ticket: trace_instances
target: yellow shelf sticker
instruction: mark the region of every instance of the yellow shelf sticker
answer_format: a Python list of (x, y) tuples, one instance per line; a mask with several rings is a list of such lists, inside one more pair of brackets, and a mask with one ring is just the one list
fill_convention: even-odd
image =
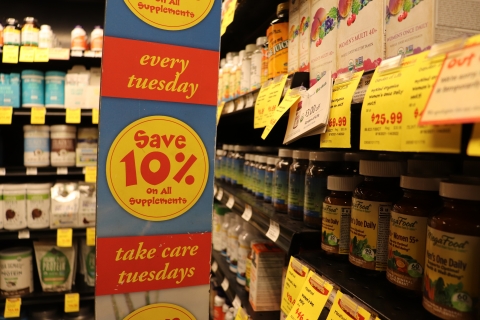
[(266, 107), (266, 101), (269, 94), (270, 89), (270, 85), (272, 82), (272, 80), (267, 80), (262, 86), (255, 102), (254, 111), (254, 128), (260, 128), (264, 127), (263, 123), (264, 123), (263, 119)]
[(53, 48), (49, 50), (49, 60), (69, 60), (70, 58), (70, 49), (66, 48)]
[(79, 312), (80, 302), (80, 297), (79, 293), (67, 293), (65, 294), (64, 311), (67, 313), (75, 312)]
[(4, 106), (0, 106), (0, 125), (10, 125), (12, 122), (13, 107)]
[(228, 26), (233, 22), (236, 6), (237, 0), (226, 0), (227, 2), (227, 7), (222, 20), (221, 25), (221, 36), (224, 34)]
[(248, 314), (247, 314), (243, 308), (239, 308), (239, 309), (235, 318), (235, 320), (248, 320), (249, 318)]
[(21, 46), (20, 49), (19, 61), (22, 62), (34, 62), (35, 50), (37, 48), (33, 47)]
[(285, 112), (289, 110), (292, 106), (296, 106), (300, 99), (300, 95), (297, 93), (292, 93), (292, 89), (288, 89), (285, 96), (280, 104), (275, 110), (268, 121), (263, 133), (261, 137), (265, 140), (275, 125)]
[(473, 131), (467, 147), (467, 155), (470, 156), (480, 157), (480, 123), (476, 123), (473, 128)]
[(358, 305), (351, 299), (346, 295), (342, 294), (340, 291), (337, 291), (335, 297), (333, 304), (327, 317), (328, 320), (341, 320), (353, 318), (354, 319), (363, 319), (367, 320), (370, 319), (371, 314), (367, 311)]
[(46, 108), (44, 107), (32, 107), (31, 110), (31, 116), (30, 123), (33, 124), (45, 124)]
[(73, 232), (72, 228), (64, 228), (60, 229), (57, 229), (57, 246), (60, 247), (72, 247), (72, 240)]
[(289, 75), (285, 74), (286, 75), (280, 75), (273, 79), (264, 104), (265, 108), (265, 111), (262, 118), (261, 127), (265, 127), (271, 122), (271, 118), (274, 116), (276, 108), (278, 107), (281, 98), (284, 90), (286, 81)]
[(49, 60), (49, 48), (36, 48), (34, 58), (34, 62), (48, 62)]
[(281, 302), (281, 309), (285, 314), (289, 314), (294, 305), (295, 305), (301, 290), (307, 277), (309, 271), (308, 267), (305, 266), (295, 258), (291, 256), (286, 275)]
[(223, 101), (219, 104), (221, 105), (218, 105), (217, 110), (217, 115), (216, 113), (217, 120), (216, 122), (218, 126), (219, 120), (223, 111), (225, 105), (225, 101)]
[(17, 318), (20, 316), (21, 304), (21, 298), (7, 298), (5, 302), (5, 306), (4, 315), (5, 318)]
[(67, 108), (66, 111), (66, 123), (73, 124), (77, 124), (81, 123), (81, 109), (79, 108)]
[(351, 103), (355, 92), (363, 75), (363, 71), (361, 71), (353, 74), (352, 78), (344, 82), (338, 83), (336, 82), (332, 90), (332, 94), (328, 126), (325, 133), (320, 135), (320, 148), (351, 148)]
[(99, 122), (99, 109), (94, 108), (93, 110), (92, 108), (92, 124), (98, 124)]
[(90, 167), (85, 167), (85, 182), (94, 183), (96, 182), (97, 174), (97, 167), (95, 166), (88, 166)]
[(7, 63), (16, 64), (18, 63), (19, 55), (19, 48), (18, 46), (6, 45), (3, 48), (2, 64), (3, 63)]
[(95, 246), (96, 244), (96, 231), (95, 227), (91, 227), (86, 229), (86, 242), (87, 246)]

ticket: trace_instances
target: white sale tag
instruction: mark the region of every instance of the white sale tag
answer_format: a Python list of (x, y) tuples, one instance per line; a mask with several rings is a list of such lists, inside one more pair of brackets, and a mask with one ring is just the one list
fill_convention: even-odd
[(221, 187), (218, 191), (217, 196), (216, 194), (216, 199), (219, 201), (221, 201), (223, 197), (223, 190)]
[(66, 167), (58, 167), (57, 170), (57, 175), (67, 175), (68, 173), (68, 168)]
[(229, 282), (227, 278), (224, 278), (224, 279), (221, 284), (221, 288), (222, 287), (224, 291), (227, 291), (229, 287)]
[(226, 206), (230, 209), (232, 209), (235, 203), (235, 200), (233, 195), (230, 195), (228, 200), (226, 204)]
[(211, 270), (215, 273), (218, 269), (218, 265), (216, 261), (214, 261), (211, 266)]
[(249, 221), (251, 219), (252, 215), (252, 210), (251, 206), (246, 204), (245, 207), (245, 209), (242, 215), (242, 218), (247, 221)]
[(37, 175), (37, 168), (35, 167), (28, 167), (30, 168), (26, 168), (26, 175)]
[(272, 220), (270, 220), (270, 225), (268, 230), (266, 234), (267, 237), (274, 242), (276, 242), (280, 234), (280, 228), (278, 223)]
[(241, 302), (240, 298), (236, 295), (232, 303), (233, 307), (237, 309), (241, 307)]
[(18, 239), (29, 239), (30, 237), (30, 233), (28, 229), (23, 229), (25, 230), (19, 230), (18, 233)]

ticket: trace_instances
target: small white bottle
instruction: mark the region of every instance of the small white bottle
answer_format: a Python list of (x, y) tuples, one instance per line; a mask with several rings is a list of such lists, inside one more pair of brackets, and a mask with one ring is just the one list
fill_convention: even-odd
[(247, 222), (243, 220), (243, 230), (241, 234), (239, 234), (238, 241), (239, 246), (238, 249), (237, 277), (236, 278), (237, 282), (243, 286), (245, 286), (246, 282), (246, 265), (248, 256), (251, 251), (251, 241), (257, 239), (261, 239), (263, 238), (257, 230), (251, 225)]
[(85, 30), (79, 25), (78, 25), (72, 30), (71, 35), (71, 49), (74, 50), (86, 50), (87, 46), (87, 38)]
[(234, 308), (229, 308), (228, 312), (226, 313), (225, 318), (224, 320), (234, 320)]
[(48, 25), (41, 25), (39, 33), (39, 43), (38, 47), (41, 48), (52, 48), (53, 46), (53, 33), (50, 26)]
[(226, 206), (220, 205), (215, 205), (213, 213), (212, 239), (213, 249), (216, 251), (221, 251), (223, 248), (222, 235), (221, 231), (225, 216), (225, 214), (229, 212), (230, 211)]
[(256, 50), (252, 54), (251, 58), (250, 81), (250, 86), (249, 90), (253, 90), (257, 89), (261, 87), (262, 66), (263, 48), (264, 44), (268, 41), (266, 37), (259, 37), (256, 41)]
[(250, 78), (251, 80), (251, 59), (252, 55), (256, 48), (256, 44), (248, 44), (246, 47), (245, 52), (246, 52), (242, 62), (242, 73), (241, 82), (240, 87), (241, 85), (240, 92), (243, 94), (248, 92), (251, 91)]
[(104, 33), (102, 27), (100, 26), (95, 26), (94, 29), (91, 34), (90, 41), (90, 49), (93, 51), (102, 51), (103, 47), (103, 37)]
[(230, 71), (233, 66), (233, 60), (234, 56), (238, 56), (238, 52), (228, 52), (226, 56), (226, 63), (224, 67), (221, 69), (223, 69), (223, 73), (222, 77), (223, 77), (222, 83), (223, 87), (223, 100), (230, 100), (232, 97), (232, 92), (230, 86)]
[(229, 267), (230, 271), (236, 274), (237, 273), (238, 255), (238, 250), (239, 246), (238, 242), (238, 238), (240, 234), (243, 230), (243, 222), (240, 215), (235, 215), (234, 222), (230, 226), (228, 230), (227, 254), (230, 260)]
[(226, 257), (228, 264), (230, 261), (227, 253), (228, 235), (228, 230), (230, 226), (231, 220), (233, 220), (235, 215), (233, 212), (230, 212), (225, 214), (223, 222), (220, 233), (221, 233), (221, 243), (220, 241), (221, 247), (221, 251), (222, 256)]
[(239, 65), (241, 57), (245, 54), (245, 50), (241, 50), (238, 56), (233, 57), (232, 67), (230, 70), (229, 83), (229, 87), (231, 91), (231, 98), (236, 98), (239, 94), (239, 89), (237, 80), (236, 75), (237, 77), (237, 70), (239, 69)]

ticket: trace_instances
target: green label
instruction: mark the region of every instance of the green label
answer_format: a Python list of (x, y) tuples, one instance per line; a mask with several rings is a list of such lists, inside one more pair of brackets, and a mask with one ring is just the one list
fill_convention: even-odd
[(88, 253), (86, 259), (86, 269), (87, 273), (90, 277), (95, 278), (95, 247), (92, 247)]
[(44, 255), (41, 259), (41, 277), (44, 283), (51, 285), (59, 285), (64, 284), (67, 280), (70, 274), (70, 265), (68, 259), (63, 252), (56, 250), (58, 249), (53, 248)]
[(288, 182), (289, 180), (288, 175), (288, 171), (284, 171), (276, 170), (274, 173), (274, 189), (273, 194), (275, 203), (278, 204), (284, 204), (287, 202), (288, 194)]
[(23, 194), (21, 195), (4, 195), (3, 198), (5, 201), (14, 201), (25, 200), (25, 195)]
[(296, 173), (290, 173), (289, 178), (289, 183), (288, 190), (289, 188), (288, 197), (288, 205), (289, 209), (296, 210), (303, 210), (304, 203), (305, 185), (305, 175), (301, 175)]
[(28, 194), (27, 197), (28, 200), (34, 200), (32, 201), (39, 200), (37, 201), (46, 200), (50, 199), (50, 195), (48, 194)]

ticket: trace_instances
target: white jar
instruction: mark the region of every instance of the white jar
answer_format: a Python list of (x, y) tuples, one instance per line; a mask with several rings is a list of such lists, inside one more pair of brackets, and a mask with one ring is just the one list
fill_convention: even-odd
[(50, 195), (52, 184), (48, 183), (43, 183), (39, 184), (27, 184), (26, 189), (26, 195), (27, 225), (29, 229), (35, 229), (48, 228), (50, 224)]
[(68, 166), (75, 166), (75, 149), (76, 127), (72, 126), (64, 125), (54, 125), (50, 127), (51, 135), (51, 166), (59, 166), (63, 167)]
[(33, 283), (33, 278), (32, 249), (25, 247), (15, 247), (0, 251), (0, 292), (3, 297), (19, 296), (32, 293), (34, 288)]
[(79, 25), (78, 25), (72, 30), (71, 35), (71, 49), (74, 50), (85, 50), (87, 46), (87, 39), (85, 30)]
[(41, 48), (52, 48), (53, 46), (53, 33), (50, 26), (48, 25), (41, 25), (39, 33), (39, 43), (38, 47)]
[(49, 126), (35, 125), (26, 125), (23, 127), (24, 133), (24, 166), (29, 167), (44, 167), (50, 165), (50, 149)]
[(95, 26), (95, 27), (91, 34), (90, 43), (90, 49), (93, 51), (102, 51), (103, 47), (103, 29), (99, 26)]
[(4, 219), (4, 228), (8, 230), (18, 230), (23, 229), (27, 227), (26, 206), (26, 184), (4, 184), (3, 187), (4, 209), (3, 211)]

